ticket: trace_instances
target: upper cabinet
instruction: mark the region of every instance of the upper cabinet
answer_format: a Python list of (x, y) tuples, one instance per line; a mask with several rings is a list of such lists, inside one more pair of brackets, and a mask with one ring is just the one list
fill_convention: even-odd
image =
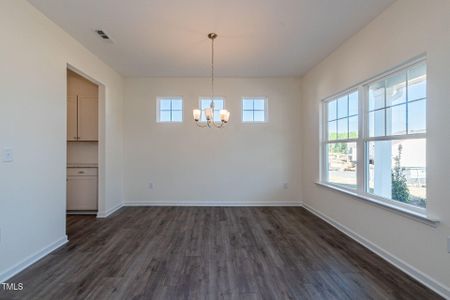
[(90, 97), (78, 97), (78, 134), (79, 140), (98, 141), (98, 98)]
[(98, 141), (98, 97), (87, 97), (77, 96), (75, 97), (68, 97), (68, 102), (67, 106), (68, 110), (68, 116), (67, 135), (68, 141)]
[(67, 74), (67, 141), (98, 141), (98, 96), (99, 90), (98, 85), (94, 83), (82, 76), (68, 69)]
[(78, 128), (77, 115), (77, 97), (68, 97), (67, 106), (68, 113), (67, 114), (67, 140), (70, 141), (76, 141), (78, 137), (78, 131), (77, 126)]

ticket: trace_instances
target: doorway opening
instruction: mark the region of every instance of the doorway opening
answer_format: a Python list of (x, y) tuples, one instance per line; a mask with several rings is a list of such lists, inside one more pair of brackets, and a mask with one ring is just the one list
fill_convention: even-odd
[(98, 84), (69, 68), (67, 70), (67, 179), (67, 202), (66, 211), (68, 215), (97, 215), (99, 208), (99, 117), (99, 104), (100, 88)]

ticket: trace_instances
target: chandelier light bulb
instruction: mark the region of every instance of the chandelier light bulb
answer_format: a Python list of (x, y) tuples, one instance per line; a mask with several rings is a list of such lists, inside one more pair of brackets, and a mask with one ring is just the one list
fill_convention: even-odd
[(205, 108), (205, 115), (207, 120), (211, 120), (213, 117), (213, 109), (209, 107), (207, 108)]
[(194, 119), (196, 122), (200, 120), (201, 112), (201, 110), (199, 109), (194, 109), (193, 111), (193, 115)]
[(220, 120), (223, 121), (225, 120), (226, 112), (228, 112), (224, 109), (220, 110)]
[(225, 110), (225, 117), (223, 121), (226, 123), (229, 121), (230, 116), (230, 112), (227, 110)]
[(230, 112), (228, 110), (224, 109), (220, 110), (220, 120), (225, 123), (227, 123), (229, 119), (230, 115)]

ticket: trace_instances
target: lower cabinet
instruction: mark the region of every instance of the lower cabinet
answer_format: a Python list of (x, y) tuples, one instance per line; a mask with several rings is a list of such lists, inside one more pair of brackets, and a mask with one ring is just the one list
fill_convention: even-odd
[(98, 208), (98, 191), (97, 168), (67, 168), (67, 211), (96, 211)]

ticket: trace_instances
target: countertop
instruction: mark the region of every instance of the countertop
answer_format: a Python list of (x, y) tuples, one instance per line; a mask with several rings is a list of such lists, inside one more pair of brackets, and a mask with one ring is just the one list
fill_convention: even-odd
[(76, 163), (78, 164), (69, 164), (68, 163), (67, 168), (98, 168), (98, 164), (81, 163)]

